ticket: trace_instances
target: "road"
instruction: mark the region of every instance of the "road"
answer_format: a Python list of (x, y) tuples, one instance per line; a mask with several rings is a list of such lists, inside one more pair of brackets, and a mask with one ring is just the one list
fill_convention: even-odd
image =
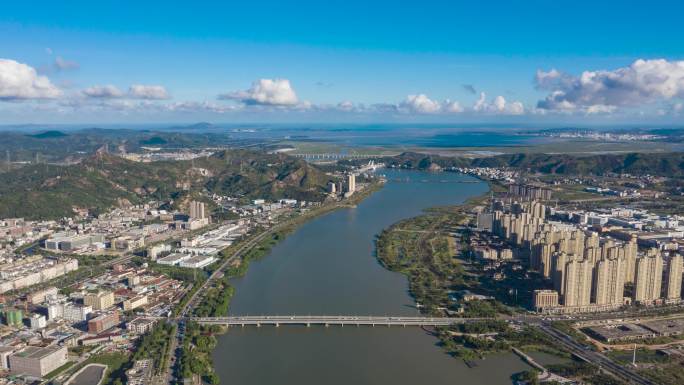
[(197, 322), (201, 324), (212, 324), (230, 326), (242, 326), (253, 325), (257, 326), (268, 325), (280, 326), (281, 325), (323, 325), (327, 326), (331, 325), (374, 326), (446, 326), (463, 323), (472, 322), (476, 322), (484, 320), (483, 318), (458, 318), (438, 317), (382, 316), (357, 316), (351, 315), (329, 316), (316, 316), (312, 315), (302, 316), (292, 315), (290, 316), (242, 316), (220, 317), (200, 317), (188, 318), (188, 320)]
[[(236, 250), (233, 254), (226, 258), (223, 262), (211, 275), (192, 295), (173, 322), (178, 322), (179, 319), (183, 321), (201, 299), (202, 295), (211, 284), (223, 274), (223, 272), (229, 265), (242, 256), (260, 242), (277, 231), (291, 223), (289, 220), (270, 228), (249, 239)], [(176, 352), (176, 359), (180, 356), (179, 350), (184, 337), (184, 332), (183, 323), (179, 322), (177, 330), (177, 335), (172, 344), (172, 351)], [(168, 368), (165, 369), (164, 374), (161, 378), (166, 378), (171, 385), (174, 381), (173, 372), (173, 368), (177, 360), (168, 359)]]
[(643, 385), (654, 385), (654, 383), (638, 374), (630, 368), (616, 363), (601, 353), (594, 351), (577, 342), (571, 337), (555, 329), (546, 323), (542, 323), (538, 328), (553, 339), (563, 347), (579, 358), (587, 362), (597, 364), (603, 370), (610, 373), (619, 378), (628, 382)]

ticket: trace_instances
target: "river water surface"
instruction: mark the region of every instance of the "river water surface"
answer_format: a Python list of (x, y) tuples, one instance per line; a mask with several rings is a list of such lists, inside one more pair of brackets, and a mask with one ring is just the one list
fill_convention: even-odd
[[(381, 230), (402, 219), (418, 215), (426, 208), (443, 205), (457, 204), (487, 191), (486, 184), (468, 176), (454, 173), (431, 173), (385, 170), (389, 181), (383, 189), (361, 202), (358, 207), (341, 209), (307, 222), (273, 248), (270, 254), (261, 260), (252, 262), (246, 276), (232, 281), (237, 291), (231, 302), (231, 315), (418, 315), (405, 276), (385, 270), (374, 257), (374, 239)], [(213, 357), (216, 370), (224, 384), (255, 385), (284, 384), (308, 385), (331, 384), (390, 384), (394, 385), (413, 384), (511, 384), (510, 374), (530, 368), (517, 357), (507, 354), (487, 358), (470, 370), (460, 360), (449, 357), (436, 344), (437, 340), (419, 328), (379, 327), (333, 327), (265, 326), (260, 327), (232, 328), (220, 338)]]

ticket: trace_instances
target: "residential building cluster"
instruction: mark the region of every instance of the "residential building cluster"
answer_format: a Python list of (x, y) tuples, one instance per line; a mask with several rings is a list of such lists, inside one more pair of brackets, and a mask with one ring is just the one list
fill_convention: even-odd
[(337, 181), (328, 181), (328, 192), (331, 196), (336, 197), (342, 196), (345, 197), (349, 197), (353, 195), (357, 190), (357, 186), (356, 179), (357, 175), (353, 172), (349, 172), (342, 178)]
[(0, 294), (14, 290), (18, 290), (42, 283), (61, 276), (78, 269), (78, 260), (69, 258), (45, 257), (38, 255), (33, 256), (25, 256), (13, 259), (9, 259), (6, 263), (0, 264)]
[(520, 175), (518, 171), (501, 168), (479, 167), (456, 167), (451, 169), (457, 172), (474, 176), (478, 178), (482, 178), (490, 180), (499, 181), (509, 183), (514, 183)]
[[(628, 232), (622, 226), (618, 229), (601, 227), (601, 222), (596, 223), (591, 220), (597, 214), (557, 212), (538, 201), (523, 202), (495, 200), (490, 208), (478, 214), (477, 225), (479, 229), (493, 234), (510, 246), (517, 257), (528, 261), (530, 269), (539, 272), (554, 288), (534, 290), (534, 308), (539, 311), (562, 313), (612, 310), (634, 302), (645, 305), (680, 302), (681, 298), (682, 272), (682, 256), (676, 247), (638, 241), (642, 237), (649, 237), (649, 232)], [(505, 247), (494, 251), (481, 250), (479, 254), (482, 258), (492, 259), (495, 251), (497, 260), (509, 258)], [(604, 225), (612, 220), (607, 218)], [(630, 225), (629, 221), (620, 224)]]
[[(140, 335), (150, 332), (160, 317), (167, 316), (190, 287), (164, 275), (149, 271), (144, 267), (117, 265), (106, 272), (69, 288), (69, 292), (61, 294), (56, 287), (41, 288), (0, 304), (1, 323), (0, 328), (0, 372), (8, 371), (12, 376), (30, 381), (42, 377), (68, 362), (67, 347), (94, 346), (96, 350), (126, 351), (134, 347), (134, 342)], [(130, 317), (125, 321), (124, 314)]]

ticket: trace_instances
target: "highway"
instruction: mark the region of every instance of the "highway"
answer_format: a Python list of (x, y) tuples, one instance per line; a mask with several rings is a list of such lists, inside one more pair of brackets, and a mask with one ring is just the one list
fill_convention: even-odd
[(654, 383), (647, 379), (639, 375), (628, 367), (623, 366), (611, 360), (611, 359), (600, 353), (587, 348), (583, 345), (577, 342), (571, 337), (555, 329), (546, 323), (542, 323), (538, 328), (557, 342), (564, 348), (569, 351), (578, 358), (586, 362), (597, 364), (603, 370), (610, 373), (619, 378), (628, 382), (643, 385), (653, 385)]

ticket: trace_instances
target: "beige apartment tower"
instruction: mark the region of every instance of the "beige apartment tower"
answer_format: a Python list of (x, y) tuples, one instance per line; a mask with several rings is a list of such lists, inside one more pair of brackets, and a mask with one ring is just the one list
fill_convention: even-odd
[(606, 259), (598, 262), (595, 269), (594, 296), (596, 305), (618, 305), (623, 303), (624, 287), (624, 263), (622, 258), (615, 258), (613, 259)]
[(675, 301), (681, 299), (682, 275), (683, 266), (682, 265), (682, 256), (676, 253), (670, 260), (668, 270), (668, 278), (667, 295), (666, 299), (670, 301)]
[(649, 254), (636, 260), (635, 288), (634, 291), (634, 302), (649, 304), (660, 298), (662, 278), (663, 266), (662, 258), (658, 250), (651, 250)]
[(585, 306), (590, 304), (592, 283), (592, 265), (589, 260), (579, 261), (575, 259), (568, 262), (565, 266), (563, 300), (564, 306)]
[(191, 219), (203, 219), (207, 218), (206, 216), (206, 212), (205, 203), (196, 201), (192, 201), (191, 203), (190, 201), (190, 212), (189, 214)]
[(347, 188), (348, 188), (347, 192), (352, 193), (354, 193), (356, 190), (356, 181), (355, 174), (351, 173), (348, 175), (347, 186), (348, 184)]

